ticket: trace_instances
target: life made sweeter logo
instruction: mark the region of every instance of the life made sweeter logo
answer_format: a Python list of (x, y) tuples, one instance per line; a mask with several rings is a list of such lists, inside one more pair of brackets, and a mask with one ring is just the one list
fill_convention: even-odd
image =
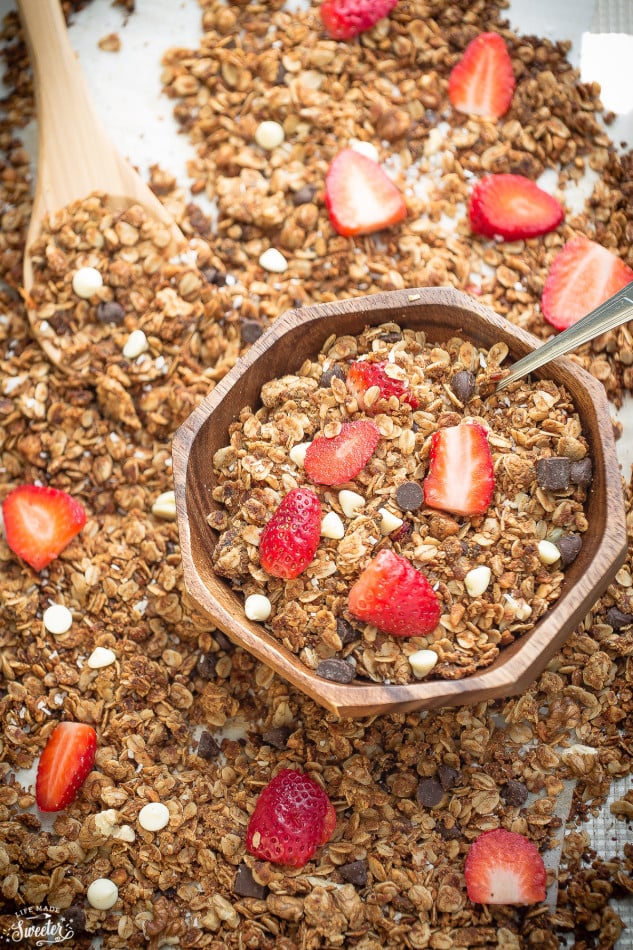
[(55, 944), (61, 944), (72, 939), (75, 935), (71, 922), (59, 909), (49, 907), (45, 905), (38, 905), (25, 907), (15, 913), (0, 916), (0, 944), (27, 947), (43, 947)]

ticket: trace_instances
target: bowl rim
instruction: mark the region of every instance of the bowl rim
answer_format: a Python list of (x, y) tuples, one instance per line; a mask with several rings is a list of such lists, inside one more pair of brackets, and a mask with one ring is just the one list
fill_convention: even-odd
[[(345, 316), (362, 309), (368, 325), (372, 325), (372, 315), (384, 310), (401, 310), (406, 320), (406, 309), (417, 304), (467, 310), (499, 329), (502, 338), (510, 336), (517, 349), (511, 356), (516, 360), (543, 342), (468, 295), (451, 288), (430, 287), (391, 291), (311, 305), (297, 310), (289, 310), (280, 315), (201, 402), (175, 432), (172, 444), (174, 484), (185, 588), (197, 606), (234, 641), (234, 625), (239, 627), (238, 643), (317, 702), (341, 716), (365, 716), (371, 712), (399, 711), (476, 702), (519, 693), (535, 678), (604, 591), (625, 559), (627, 547), (624, 501), (620, 474), (616, 479), (611, 472), (614, 463), (619, 474), (612, 423), (604, 386), (577, 364), (563, 356), (549, 364), (588, 391), (598, 420), (603, 459), (605, 529), (585, 573), (557, 600), (527, 634), (503, 649), (494, 664), (460, 679), (422, 680), (402, 685), (371, 682), (338, 683), (319, 677), (260, 625), (241, 614), (237, 617), (213, 595), (204, 581), (192, 556), (191, 529), (187, 504), (187, 484), (190, 450), (199, 432), (240, 379), (290, 331), (315, 325), (323, 317)], [(217, 581), (237, 605), (240, 595), (232, 591), (228, 582), (218, 577)], [(532, 374), (532, 379), (547, 375), (547, 366)]]

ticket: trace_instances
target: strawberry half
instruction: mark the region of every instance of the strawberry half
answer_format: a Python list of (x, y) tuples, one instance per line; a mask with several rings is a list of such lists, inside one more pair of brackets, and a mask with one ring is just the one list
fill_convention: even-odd
[(325, 200), (332, 225), (339, 234), (346, 236), (366, 234), (387, 228), (403, 220), (408, 212), (401, 194), (379, 164), (361, 153), (349, 148), (338, 153), (329, 166), (325, 182)]
[(351, 587), (348, 598), (349, 611), (355, 618), (374, 625), (384, 632), (400, 637), (423, 636), (433, 631), (440, 620), (440, 604), (435, 592), (424, 575), (405, 558), (386, 548), (376, 555)]
[(317, 484), (330, 485), (338, 485), (349, 481), (358, 475), (370, 459), (380, 439), (380, 433), (374, 421), (362, 419), (342, 424), (339, 434), (333, 437), (319, 436), (310, 444), (305, 455), (304, 468), (310, 479)]
[(312, 858), (317, 848), (327, 842), (332, 836), (336, 823), (336, 813), (326, 793), (317, 782), (308, 775), (289, 769), (284, 769), (278, 773), (260, 793), (247, 827), (246, 846), (249, 853), (263, 860), (295, 867), (302, 867)]
[[(360, 409), (370, 414), (382, 411), (384, 407), (377, 405), (382, 400), (389, 400), (391, 396), (395, 396), (399, 401), (407, 404), (414, 409), (418, 407), (418, 401), (408, 390), (408, 381), (388, 375), (388, 367), (392, 365), (385, 361), (377, 362), (370, 362), (366, 360), (359, 360), (350, 365), (346, 380), (347, 389), (355, 397)], [(372, 400), (366, 400), (365, 396), (369, 390), (374, 390)]]
[(531, 904), (543, 901), (546, 896), (546, 871), (543, 860), (535, 844), (521, 834), (503, 829), (496, 829), (482, 833), (471, 845), (465, 863), (465, 875), (468, 897), (473, 903), (490, 904)]
[(460, 515), (469, 516), (485, 513), (492, 499), (494, 488), (494, 476), (492, 459), (485, 429), (480, 424), (472, 422), (439, 429), (431, 437), (429, 469), (424, 485), (424, 499), (427, 506)]
[(62, 810), (74, 801), (80, 788), (93, 766), (97, 744), (96, 732), (90, 725), (73, 722), (61, 722), (53, 730), (41, 755), (36, 776), (36, 802), (39, 809), (46, 812), (56, 812)]
[(2, 506), (6, 540), (12, 551), (37, 571), (41, 570), (57, 557), (85, 525), (86, 513), (81, 503), (65, 492), (49, 487), (26, 484), (16, 487), (5, 499)]
[(543, 288), (541, 306), (544, 318), (559, 331), (574, 324), (633, 280), (633, 270), (609, 250), (583, 236), (579, 236), (566, 243), (553, 261)]
[(261, 533), (259, 544), (259, 552), (261, 567), (268, 573), (274, 576), (287, 579), (296, 577), (306, 569), (313, 559), (320, 539), (321, 517), (321, 505), (317, 496), (310, 488), (294, 488), (286, 495)]
[(490, 118), (498, 118), (504, 115), (510, 107), (515, 89), (515, 80), (510, 56), (505, 42), (499, 34), (492, 32), (486, 32), (479, 35), (468, 44), (461, 59), (450, 72), (448, 92), (450, 101), (455, 109), (466, 114)]
[(324, 26), (331, 38), (348, 40), (373, 27), (379, 20), (388, 15), (391, 10), (396, 6), (398, 0), (325, 0), (320, 7), (320, 15)]
[(556, 199), (525, 176), (511, 174), (498, 174), (485, 177), (476, 183), (470, 197), (468, 212), (471, 228), (475, 232), (492, 238), (499, 237), (509, 241), (539, 236), (555, 229), (564, 219), (564, 209)]

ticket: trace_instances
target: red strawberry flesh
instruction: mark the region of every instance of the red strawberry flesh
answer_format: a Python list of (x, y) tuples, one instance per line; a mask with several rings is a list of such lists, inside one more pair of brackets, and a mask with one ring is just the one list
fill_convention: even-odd
[(339, 234), (346, 236), (367, 234), (387, 228), (403, 220), (408, 212), (401, 194), (379, 164), (368, 157), (352, 149), (343, 149), (331, 162), (325, 179), (325, 200), (332, 225)]
[(465, 875), (468, 897), (473, 903), (490, 904), (531, 904), (543, 901), (546, 895), (546, 872), (543, 860), (535, 844), (521, 834), (503, 829), (496, 829), (482, 833), (471, 845), (465, 863)]
[(468, 44), (460, 61), (454, 66), (449, 78), (449, 98), (454, 108), (467, 114), (487, 118), (499, 118), (507, 112), (511, 104), (515, 87), (515, 80), (510, 56), (505, 42), (499, 34), (490, 32), (480, 34)]
[(316, 849), (331, 838), (336, 824), (336, 813), (326, 793), (311, 776), (289, 769), (284, 769), (278, 773), (260, 793), (247, 827), (246, 846), (249, 853), (263, 860), (301, 868), (314, 856)]
[[(387, 368), (390, 364), (385, 361), (377, 362), (372, 362), (365, 360), (360, 360), (351, 364), (348, 371), (346, 382), (348, 390), (357, 400), (360, 409), (371, 414), (384, 410), (380, 404), (381, 400), (388, 400), (394, 395), (399, 402), (408, 404), (415, 409), (418, 405), (418, 401), (408, 389), (408, 383), (404, 380), (388, 375)], [(374, 387), (378, 389), (377, 398), (369, 405), (365, 399), (365, 394)]]
[(380, 439), (380, 433), (375, 423), (370, 420), (361, 419), (342, 424), (340, 431), (335, 437), (317, 436), (309, 446), (305, 455), (304, 468), (309, 478), (316, 484), (331, 485), (339, 485), (354, 479), (366, 465), (376, 448)]
[(37, 571), (47, 566), (63, 551), (85, 524), (86, 514), (80, 502), (65, 492), (54, 488), (29, 484), (17, 486), (5, 499), (2, 505), (6, 539), (11, 550)]
[(384, 632), (400, 637), (423, 636), (433, 631), (440, 620), (440, 604), (436, 594), (425, 576), (405, 558), (385, 548), (376, 555), (351, 587), (348, 599), (349, 612), (356, 618), (374, 625)]
[(60, 723), (53, 730), (41, 755), (36, 776), (36, 802), (39, 809), (46, 812), (56, 812), (64, 809), (74, 801), (80, 788), (93, 766), (97, 744), (96, 732), (90, 725), (68, 721)]
[(469, 516), (485, 513), (491, 502), (494, 490), (494, 476), (492, 459), (486, 433), (482, 426), (473, 422), (439, 429), (431, 436), (431, 443), (428, 474), (424, 482), (424, 499), (427, 506), (460, 515)]
[(330, 37), (334, 39), (350, 39), (371, 28), (381, 19), (386, 16), (396, 6), (397, 0), (324, 0), (320, 8), (320, 15), (323, 23)]
[(296, 577), (306, 569), (313, 559), (319, 542), (321, 522), (321, 506), (318, 497), (310, 488), (294, 488), (286, 495), (261, 533), (259, 544), (260, 564), (266, 572), (274, 576), (287, 579)]
[(511, 174), (498, 174), (485, 177), (476, 183), (471, 194), (468, 211), (472, 230), (488, 237), (499, 237), (509, 241), (539, 236), (555, 229), (564, 219), (564, 210), (556, 198), (544, 191), (534, 182), (524, 176)]
[(553, 261), (544, 285), (541, 302), (544, 319), (558, 330), (563, 330), (577, 322), (633, 280), (633, 270), (608, 249), (583, 236), (579, 236), (566, 243)]

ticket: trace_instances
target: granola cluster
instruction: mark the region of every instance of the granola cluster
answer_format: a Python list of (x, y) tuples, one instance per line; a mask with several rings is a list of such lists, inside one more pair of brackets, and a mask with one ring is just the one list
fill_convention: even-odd
[[(63, 272), (38, 290), (43, 307), (61, 293), (63, 315), (48, 314), (54, 341), (82, 365), (81, 374), (53, 364), (39, 344), (22, 297), (22, 258), (31, 205), (31, 170), (21, 131), (35, 113), (29, 65), (15, 12), (2, 24), (6, 94), (0, 110), (0, 437), (2, 498), (19, 483), (42, 482), (80, 498), (89, 516), (85, 528), (47, 570), (36, 575), (0, 541), (0, 934), (7, 934), (18, 911), (38, 904), (53, 907), (68, 922), (76, 948), (199, 947), (222, 948), (495, 948), (615, 947), (624, 930), (619, 901), (631, 893), (633, 850), (621, 832), (631, 817), (630, 792), (621, 791), (611, 806), (614, 839), (599, 853), (587, 830), (614, 785), (630, 777), (633, 701), (633, 547), (613, 583), (534, 684), (517, 698), (473, 706), (347, 722), (326, 713), (216, 631), (188, 605), (184, 592), (177, 530), (171, 506), (171, 434), (238, 356), (287, 306), (416, 285), (450, 285), (473, 292), (507, 318), (545, 337), (538, 301), (549, 263), (566, 238), (580, 230), (633, 264), (633, 158), (610, 143), (596, 86), (581, 83), (561, 43), (513, 34), (493, 0), (454, 4), (438, 0), (402, 0), (387, 19), (352, 44), (330, 41), (321, 29), (316, 6), (291, 12), (272, 2), (202, 0), (199, 48), (166, 50), (162, 78), (178, 123), (197, 148), (189, 183), (175, 182), (156, 160), (150, 183), (201, 256), (141, 278), (155, 293), (161, 280), (193, 309), (174, 348), (161, 327), (148, 334), (148, 360), (166, 359), (166, 375), (122, 355), (140, 311), (127, 310), (127, 323), (103, 333), (91, 309), (69, 310)], [(246, 827), (261, 788), (284, 767), (306, 771), (325, 788), (338, 814), (334, 835), (305, 868), (289, 869), (256, 860), (245, 849)], [(510, 169), (533, 176), (558, 167), (569, 214), (560, 229), (540, 240), (502, 245), (471, 236), (463, 204), (472, 175)], [(330, 159), (351, 138), (373, 143), (404, 190), (408, 219), (380, 238), (344, 239), (331, 230), (323, 201), (323, 179)], [(551, 901), (529, 908), (474, 906), (466, 897), (463, 870), (468, 844), (486, 829), (501, 826), (527, 835), (546, 856), (561, 847), (560, 867), (549, 872)], [(511, 112), (498, 124), (471, 120), (450, 111), (445, 94), (449, 70), (473, 35), (489, 28), (503, 33), (511, 53), (518, 84)], [(61, 719), (91, 723), (99, 735), (95, 764), (73, 805), (47, 817), (34, 807), (34, 770), (49, 736)], [(600, 380), (616, 406), (632, 384), (633, 348), (628, 326), (587, 345), (575, 357)], [(283, 145), (269, 151), (255, 145), (257, 126), (272, 118), (285, 129)], [(64, 605), (73, 616), (70, 628), (54, 634), (43, 619), (50, 605)], [(119, 900), (107, 910), (87, 900), (102, 878), (116, 886)], [(199, 298), (189, 302), (178, 284), (190, 270), (204, 274)], [(111, 234), (99, 200), (88, 199), (93, 233)], [(170, 819), (148, 828), (144, 807), (165, 804)], [(58, 232), (82, 243), (80, 223), (72, 212)], [(218, 202), (217, 221), (208, 219), (195, 198), (206, 193)], [(570, 202), (581, 179), (590, 183), (589, 199), (574, 212)], [(108, 239), (98, 251), (98, 268), (109, 266), (117, 247)], [(633, 499), (628, 488), (627, 525), (633, 539)], [(42, 246), (42, 277), (47, 247), (59, 247), (52, 234)], [(60, 247), (74, 267), (74, 248)], [(138, 258), (127, 263), (138, 280)], [(119, 5), (134, 17), (132, 0)]]

